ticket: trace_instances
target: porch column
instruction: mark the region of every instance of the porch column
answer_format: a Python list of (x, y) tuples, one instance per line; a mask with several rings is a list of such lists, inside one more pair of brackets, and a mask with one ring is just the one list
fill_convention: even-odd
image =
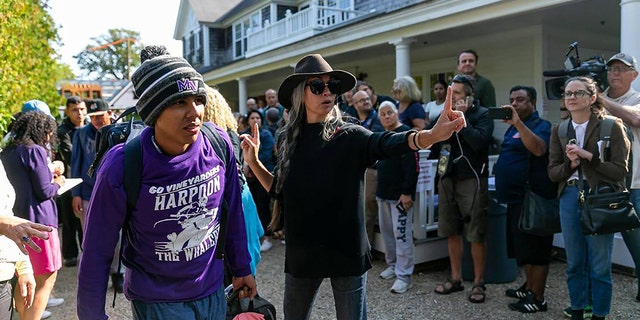
[(400, 39), (388, 42), (395, 46), (396, 54), (396, 77), (407, 76), (411, 76), (411, 72), (410, 49), (410, 45), (417, 40), (414, 38), (400, 38)]
[(246, 82), (246, 78), (235, 78), (238, 83), (238, 109), (241, 114), (245, 114), (247, 113), (247, 109), (246, 102), (248, 98), (247, 95)]
[[(640, 59), (640, 42), (636, 40), (638, 36), (637, 31), (640, 30), (640, 19), (637, 18), (640, 16), (640, 0), (621, 0), (620, 3), (621, 21), (620, 32), (620, 51), (627, 54), (634, 56), (636, 60)], [(640, 91), (640, 76), (632, 84), (632, 86), (635, 90)]]

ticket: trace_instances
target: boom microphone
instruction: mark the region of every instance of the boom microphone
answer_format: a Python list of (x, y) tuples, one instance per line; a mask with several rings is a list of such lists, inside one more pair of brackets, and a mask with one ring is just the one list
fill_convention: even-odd
[(550, 77), (557, 77), (569, 75), (568, 74), (566, 70), (546, 70), (548, 71), (543, 71), (543, 76)]

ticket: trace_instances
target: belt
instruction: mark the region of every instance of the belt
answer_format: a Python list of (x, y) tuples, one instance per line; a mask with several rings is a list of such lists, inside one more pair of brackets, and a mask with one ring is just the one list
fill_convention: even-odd
[(568, 181), (567, 181), (566, 185), (569, 186), (577, 186), (578, 184), (578, 179), (572, 179)]

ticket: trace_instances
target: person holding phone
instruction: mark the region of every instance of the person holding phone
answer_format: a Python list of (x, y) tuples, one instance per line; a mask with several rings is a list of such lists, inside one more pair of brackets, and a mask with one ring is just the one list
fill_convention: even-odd
[(507, 205), (506, 222), (506, 245), (508, 258), (515, 258), (518, 265), (524, 267), (526, 281), (519, 288), (506, 290), (505, 295), (519, 300), (508, 305), (510, 309), (524, 313), (544, 312), (549, 309), (544, 297), (545, 288), (551, 257), (553, 235), (538, 235), (522, 232), (517, 225), (522, 211), (528, 208), (522, 208), (528, 185), (534, 193), (548, 199), (556, 199), (556, 185), (550, 181), (547, 174), (548, 158), (548, 144), (551, 132), (551, 122), (540, 118), (535, 108), (537, 100), (537, 93), (534, 87), (518, 85), (511, 88), (509, 96), (509, 105), (502, 106), (500, 110), (508, 110), (512, 117), (501, 121), (510, 125), (504, 135), (500, 154), (495, 166), (496, 196), (498, 202)]
[[(411, 277), (414, 267), (413, 226), (413, 207), (418, 173), (416, 160), (417, 156), (416, 152), (411, 152), (377, 162), (377, 186), (376, 197), (378, 204), (378, 221), (385, 248), (385, 260), (388, 266), (379, 276), (384, 279), (396, 279), (390, 289), (391, 293), (401, 294), (406, 292), (411, 286)], [(380, 120), (386, 131), (393, 132), (401, 132), (408, 131), (412, 128), (398, 121), (398, 111), (393, 103), (386, 101), (380, 105), (378, 112)]]
[(487, 108), (481, 106), (478, 100), (474, 100), (475, 82), (469, 75), (456, 75), (452, 80), (450, 88), (455, 110), (464, 113), (468, 123), (467, 127), (443, 142), (439, 143), (441, 150), (439, 168), (440, 179), (438, 183), (439, 203), (438, 235), (446, 239), (450, 258), (451, 275), (433, 290), (438, 294), (449, 294), (464, 290), (462, 283), (462, 264), (463, 248), (462, 233), (465, 232), (465, 238), (471, 243), (474, 277), (472, 288), (467, 297), (471, 303), (482, 303), (485, 299), (484, 271), (486, 255), (486, 246), (485, 239), (488, 221), (488, 154), (495, 122), (489, 118)]

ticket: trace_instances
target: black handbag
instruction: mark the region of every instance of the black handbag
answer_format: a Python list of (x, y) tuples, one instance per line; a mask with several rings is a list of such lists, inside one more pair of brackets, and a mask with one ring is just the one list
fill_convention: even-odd
[(621, 189), (611, 184), (606, 183), (602, 183), (590, 189), (589, 193), (585, 195), (584, 185), (581, 168), (579, 166), (579, 202), (581, 213), (581, 222), (584, 234), (588, 235), (607, 234), (625, 231), (640, 227), (640, 220), (637, 215), (630, 200), (630, 193), (625, 189)]
[(521, 213), (518, 222), (518, 226), (519, 230), (525, 233), (541, 236), (552, 236), (553, 234), (561, 232), (559, 209), (559, 201), (557, 198), (557, 184), (551, 182), (546, 174), (546, 168), (548, 164), (548, 157), (541, 158), (533, 158), (530, 154), (528, 162), (528, 170), (529, 176), (527, 183), (526, 191)]
[[(270, 320), (276, 320), (276, 310), (274, 305), (267, 300), (256, 294), (253, 300), (246, 298), (240, 299), (238, 296), (240, 290), (233, 292), (232, 285), (229, 285), (225, 290), (225, 298), (227, 303), (226, 320), (230, 320), (238, 318), (241, 319), (244, 317), (238, 315), (245, 313), (256, 313), (262, 316), (261, 319)], [(243, 318), (255, 319), (259, 317), (251, 316)]]
[(535, 193), (528, 187), (524, 200), (520, 217), (518, 222), (518, 226), (521, 231), (525, 233), (541, 236), (549, 236), (561, 232), (559, 209), (559, 200), (556, 198), (548, 199)]

